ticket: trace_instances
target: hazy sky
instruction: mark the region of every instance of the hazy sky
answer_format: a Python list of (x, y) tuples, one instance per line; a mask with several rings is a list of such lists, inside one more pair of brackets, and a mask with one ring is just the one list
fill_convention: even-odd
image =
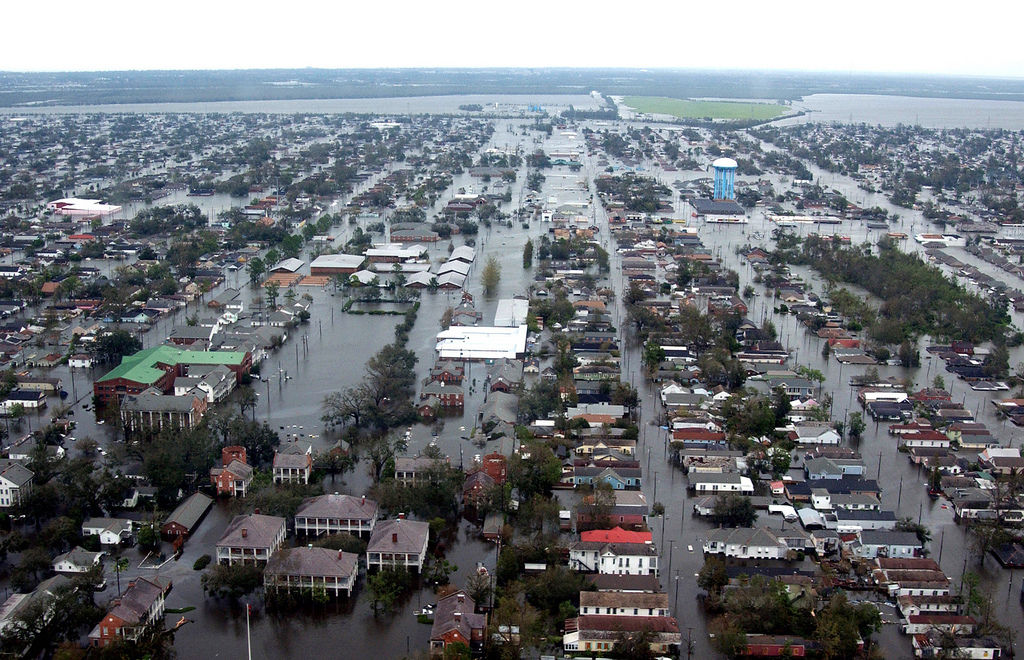
[(6, 30), (0, 44), (0, 70), (23, 71), (147, 69), (554, 66), (764, 69), (931, 73), (1024, 77), (1024, 53), (1017, 34), (1024, 22), (1024, 4), (1018, 1), (969, 3), (862, 0), (858, 2), (679, 0), (672, 2), (619, 2), (560, 0), (464, 1), (353, 1), (227, 2), (223, 0), (156, 2), (38, 0), (6, 3), (2, 11)]

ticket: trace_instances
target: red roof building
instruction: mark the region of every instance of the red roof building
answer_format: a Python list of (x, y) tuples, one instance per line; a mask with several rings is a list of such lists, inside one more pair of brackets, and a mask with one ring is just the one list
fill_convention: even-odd
[(586, 542), (613, 543), (648, 543), (652, 542), (652, 533), (648, 531), (642, 532), (625, 530), (617, 526), (613, 528), (605, 530), (595, 530), (585, 531), (581, 533), (581, 541)]

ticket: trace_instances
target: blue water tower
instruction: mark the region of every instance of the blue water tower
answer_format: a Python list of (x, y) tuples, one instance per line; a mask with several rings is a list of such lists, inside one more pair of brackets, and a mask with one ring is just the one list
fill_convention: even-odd
[(716, 160), (711, 164), (714, 170), (714, 199), (727, 200), (735, 200), (734, 184), (737, 166), (737, 162), (730, 158), (723, 157)]

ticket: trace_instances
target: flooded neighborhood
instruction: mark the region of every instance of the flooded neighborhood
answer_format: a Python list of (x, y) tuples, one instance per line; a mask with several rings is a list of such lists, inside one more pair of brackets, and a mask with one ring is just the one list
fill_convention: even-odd
[(959, 115), (930, 99), (813, 94), (789, 103), (696, 99), (706, 111), (598, 91), (586, 94), (400, 96), (380, 99), (240, 100), (6, 107), (0, 114), (0, 413), (0, 587), (0, 643), (9, 657), (344, 657), (419, 658), (1012, 657), (1022, 628), (1024, 545), (1024, 231), (1021, 206), (1024, 106), (1017, 101), (955, 100)]

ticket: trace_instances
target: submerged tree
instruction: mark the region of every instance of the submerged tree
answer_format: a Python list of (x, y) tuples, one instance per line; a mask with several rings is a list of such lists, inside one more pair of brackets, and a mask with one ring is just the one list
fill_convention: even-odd
[(485, 294), (489, 295), (493, 294), (496, 290), (500, 281), (501, 273), (500, 265), (495, 257), (492, 256), (488, 258), (482, 273), (482, 281)]

